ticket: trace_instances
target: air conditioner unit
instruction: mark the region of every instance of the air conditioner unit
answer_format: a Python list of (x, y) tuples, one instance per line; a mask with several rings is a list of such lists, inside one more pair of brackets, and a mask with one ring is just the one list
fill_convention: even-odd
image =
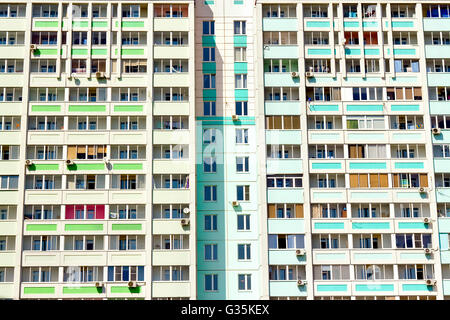
[(70, 159), (67, 159), (66, 162), (67, 165), (71, 165), (74, 164), (74, 161)]
[(181, 225), (186, 226), (190, 224), (190, 220), (185, 218), (186, 219), (181, 219)]
[(237, 115), (232, 115), (232, 121), (238, 121), (239, 120), (239, 116)]
[(296, 250), (296, 255), (304, 255), (305, 254), (305, 250), (299, 249)]
[(185, 214), (189, 214), (190, 213), (190, 209), (187, 207), (186, 206), (183, 210), (184, 215)]
[(138, 286), (136, 281), (129, 281), (128, 283), (128, 287), (131, 287), (136, 288)]
[(426, 218), (423, 219), (423, 222), (427, 224), (430, 223), (431, 223), (431, 219), (426, 217)]
[(237, 201), (232, 201), (232, 206), (235, 207), (239, 205), (239, 202)]
[(34, 51), (35, 50), (37, 49), (36, 45), (34, 44), (30, 44), (30, 50)]
[(300, 286), (306, 285), (306, 280), (297, 280), (297, 285)]
[(431, 286), (432, 286), (436, 285), (437, 281), (432, 279), (427, 279), (426, 281), (426, 285)]
[(434, 135), (438, 135), (442, 133), (441, 132), (440, 128), (434, 128), (433, 127), (432, 132)]
[(313, 77), (313, 73), (309, 71), (305, 73), (305, 75), (308, 79), (309, 78)]
[(103, 72), (96, 72), (95, 76), (97, 77), (95, 78), (105, 78), (105, 73)]
[(103, 282), (95, 282), (95, 287), (103, 287), (104, 286)]
[(420, 187), (419, 190), (420, 193), (427, 193), (428, 191), (428, 189), (424, 187)]
[(32, 160), (26, 160), (25, 163), (26, 166), (29, 166), (33, 164)]
[(424, 251), (426, 255), (427, 253), (427, 255), (432, 253), (432, 249), (430, 248), (425, 248)]
[(347, 43), (347, 39), (345, 38), (344, 37), (341, 41), (341, 45), (343, 45), (343, 46)]
[(292, 72), (291, 75), (293, 78), (299, 77), (299, 74), (296, 72)]

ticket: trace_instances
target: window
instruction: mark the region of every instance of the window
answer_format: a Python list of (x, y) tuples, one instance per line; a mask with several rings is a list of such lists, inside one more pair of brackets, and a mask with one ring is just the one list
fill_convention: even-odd
[(298, 218), (302, 218), (304, 217), (303, 208), (303, 204), (284, 204), (280, 203), (282, 204), (268, 204), (268, 218), (271, 219), (285, 219)]
[(372, 158), (385, 159), (386, 157), (386, 145), (380, 144), (373, 144), (364, 145), (366, 144), (362, 145), (348, 145), (349, 154), (349, 158)]
[(349, 175), (350, 183), (350, 188), (387, 188), (389, 187), (388, 182), (388, 176), (389, 175), (385, 174), (371, 173), (373, 174), (351, 174)]
[(302, 175), (267, 175), (267, 188), (302, 188)]
[(237, 62), (243, 62), (247, 61), (246, 52), (246, 47), (235, 47), (234, 50), (234, 61)]
[(213, 185), (215, 186), (204, 186), (204, 201), (217, 201), (217, 186)]
[(236, 115), (243, 116), (247, 116), (248, 114), (248, 102), (246, 101), (236, 101), (235, 104), (235, 109)]
[(302, 234), (269, 234), (268, 238), (269, 244), (269, 249), (304, 249), (305, 245), (304, 244), (304, 235)]
[(248, 129), (236, 129), (236, 143), (239, 144), (248, 144)]
[(204, 218), (204, 231), (217, 231), (217, 215), (205, 215)]
[(203, 50), (203, 61), (206, 62), (211, 62), (215, 61), (215, 48), (213, 47), (204, 47)]
[(236, 74), (235, 77), (235, 88), (238, 89), (242, 89), (247, 88), (247, 74)]
[(234, 34), (237, 35), (245, 35), (246, 33), (246, 21), (234, 21)]
[(126, 74), (129, 73), (147, 73), (147, 60), (143, 59), (126, 59), (122, 60), (122, 72)]
[(251, 245), (249, 244), (238, 244), (238, 260), (250, 260), (251, 258)]
[(250, 229), (250, 215), (248, 214), (238, 214), (237, 217), (237, 230), (240, 231), (249, 231)]
[(266, 116), (266, 129), (271, 130), (296, 130), (300, 129), (300, 116)]
[(217, 259), (217, 244), (205, 244), (204, 247), (205, 256), (204, 257), (205, 261), (216, 261)]
[(207, 89), (211, 89), (216, 88), (216, 81), (215, 83), (216, 75), (214, 74), (204, 74), (203, 77), (203, 88)]
[(0, 189), (7, 190), (14, 190), (18, 189), (18, 182), (19, 176), (11, 176), (3, 175), (1, 176), (0, 177)]
[(238, 289), (241, 290), (251, 290), (251, 274), (239, 274), (238, 277)]
[(105, 219), (105, 205), (65, 205), (65, 219)]
[(385, 129), (385, 121), (383, 116), (347, 116), (347, 128), (348, 130), (359, 129)]
[(215, 173), (216, 171), (216, 158), (214, 157), (204, 157), (203, 162), (203, 171), (206, 173)]
[[(381, 87), (353, 87), (352, 90), (353, 101), (358, 101), (362, 100), (365, 101), (369, 100), (374, 101), (379, 101), (383, 100), (383, 88)], [(366, 65), (369, 61), (370, 60), (366, 60)], [(368, 71), (366, 69), (366, 72), (370, 72)]]
[(238, 186), (236, 187), (237, 191), (237, 200), (240, 201), (250, 201), (250, 186), (248, 185), (244, 185), (246, 186)]
[(419, 234), (415, 233), (417, 234), (396, 234), (396, 247), (399, 248), (431, 248), (432, 246), (432, 235), (430, 234)]
[(236, 157), (236, 171), (239, 172), (249, 172), (249, 157)]
[(435, 278), (434, 273), (434, 269), (432, 264), (413, 264), (411, 265), (398, 265), (398, 269), (399, 279), (404, 280), (418, 280), (433, 279)]
[(133, 281), (144, 281), (144, 266), (108, 266), (108, 282)]
[(206, 291), (217, 291), (218, 289), (218, 274), (206, 274), (205, 276), (204, 274), (205, 290)]
[(203, 104), (203, 110), (204, 116), (215, 116), (216, 114), (216, 102), (214, 101), (204, 101)]
[(215, 22), (213, 21), (203, 21), (203, 34), (206, 35), (214, 35), (215, 33)]
[[(428, 187), (428, 179), (427, 174), (407, 173), (393, 173), (392, 176), (392, 182), (393, 188), (417, 188), (424, 187), (424, 188)], [(438, 176), (436, 176), (436, 184), (440, 181)]]
[(203, 144), (208, 144), (215, 143), (216, 141), (216, 129), (212, 128), (214, 129), (204, 129), (203, 132)]

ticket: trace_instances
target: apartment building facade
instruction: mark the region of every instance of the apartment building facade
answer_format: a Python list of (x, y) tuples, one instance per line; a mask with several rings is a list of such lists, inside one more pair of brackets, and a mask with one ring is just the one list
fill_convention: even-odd
[(448, 120), (450, 56), (450, 3), (423, 1), (333, 1), (329, 2), (252, 0), (114, 1), (11, 1), (0, 3), (0, 299), (274, 299), (278, 300), (347, 299), (433, 300), (450, 298), (450, 186)]

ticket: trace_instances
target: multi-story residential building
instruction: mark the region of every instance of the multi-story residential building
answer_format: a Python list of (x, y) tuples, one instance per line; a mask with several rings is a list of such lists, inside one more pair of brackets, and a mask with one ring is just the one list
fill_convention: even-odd
[(274, 299), (429, 300), (450, 298), (450, 170), (447, 162), (450, 155), (450, 115), (447, 105), (450, 95), (450, 3), (423, 1), (332, 1), (274, 0), (91, 1), (11, 1), (0, 3), (0, 299)]

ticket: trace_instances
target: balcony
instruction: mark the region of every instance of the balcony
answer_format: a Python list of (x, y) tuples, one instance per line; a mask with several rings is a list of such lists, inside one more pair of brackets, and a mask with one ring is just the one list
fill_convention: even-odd
[[(302, 165), (304, 160), (300, 159), (273, 159), (271, 158), (266, 160), (266, 168), (267, 174), (281, 174), (302, 173), (303, 171)], [(179, 171), (173, 170), (177, 173)]]
[(189, 18), (171, 18), (159, 17), (155, 17), (153, 20), (153, 30), (156, 31), (183, 31), (188, 32), (189, 30)]
[(296, 280), (280, 281), (271, 280), (269, 283), (269, 294), (271, 297), (282, 296), (282, 297), (289, 296), (291, 297), (296, 296), (307, 297), (307, 285), (298, 285)]
[(304, 233), (305, 231), (305, 223), (304, 219), (288, 218), (286, 219), (268, 219), (268, 233), (271, 234), (277, 234), (290, 233), (294, 234), (299, 233)]
[(163, 266), (178, 265), (191, 265), (191, 255), (190, 250), (152, 250), (152, 260), (153, 265)]
[(267, 191), (267, 203), (304, 203), (304, 188), (268, 188)]
[(264, 19), (263, 17), (262, 27), (263, 31), (298, 31), (298, 20), (296, 17), (290, 18), (285, 17), (283, 18), (269, 18), (265, 17)]
[(190, 57), (190, 53), (191, 49), (188, 45), (176, 46), (166, 46), (156, 45), (153, 47), (154, 53), (154, 59), (187, 59)]
[[(189, 144), (190, 138), (190, 131), (188, 130), (153, 130), (153, 144), (160, 144), (164, 145), (173, 144)], [(136, 142), (133, 143), (136, 144)]]
[(268, 256), (269, 265), (297, 265), (302, 264), (302, 265), (306, 264), (307, 254), (303, 255), (297, 255), (296, 253), (296, 249), (270, 249), (269, 252), (269, 258)]
[(350, 281), (320, 281), (315, 280), (314, 283), (314, 295), (319, 296), (347, 296), (352, 295)]
[(183, 204), (191, 202), (191, 194), (189, 189), (153, 189), (153, 203), (158, 204), (170, 204), (177, 203)]
[(343, 203), (347, 202), (347, 190), (344, 188), (311, 188), (310, 190), (311, 198), (311, 202), (317, 203), (330, 202), (330, 201), (338, 203)]
[(301, 144), (301, 131), (299, 130), (266, 130), (266, 143), (269, 144)]
[(190, 230), (189, 228), (183, 227), (183, 226), (180, 219), (173, 220), (171, 219), (162, 219), (158, 220), (153, 220), (152, 225), (152, 230), (154, 235), (163, 234), (189, 234)]
[(191, 297), (191, 283), (183, 281), (170, 282), (160, 281), (153, 281), (152, 284), (152, 297)]

